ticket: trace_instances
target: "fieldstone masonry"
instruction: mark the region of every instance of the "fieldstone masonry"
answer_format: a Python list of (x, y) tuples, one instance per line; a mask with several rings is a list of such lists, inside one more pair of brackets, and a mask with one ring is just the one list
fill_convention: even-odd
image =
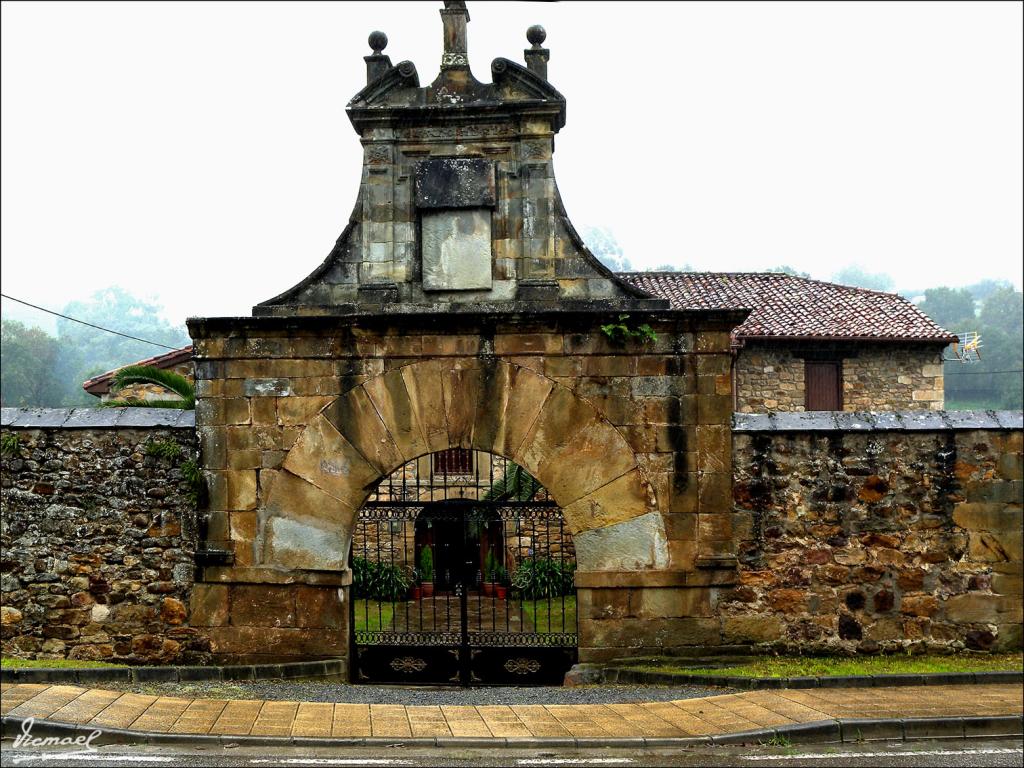
[[(844, 411), (865, 411), (942, 410), (944, 403), (944, 378), (941, 346), (920, 344), (868, 343), (836, 345), (836, 358), (842, 360), (842, 403)], [(768, 411), (804, 412), (805, 408), (805, 360), (798, 349), (784, 343), (747, 341), (736, 360), (737, 412), (762, 413)]]
[[(189, 624), (189, 602), (195, 565), (195, 505), (180, 465), (197, 454), (192, 413), (170, 409), (109, 409), (3, 410), (5, 448), (2, 458), (2, 521), (0, 525), (3, 654), (35, 658), (65, 658), (130, 663), (204, 662), (210, 658), (208, 640)], [(165, 447), (164, 458), (153, 454), (156, 445)]]
[[(883, 649), (1012, 649), (1021, 647), (1022, 422), (1020, 413), (894, 413), (737, 415), (734, 433), (733, 529), (738, 563), (730, 578), (710, 578), (683, 558), (693, 551), (693, 515), (664, 514), (670, 568), (656, 569), (580, 573), (580, 628), (590, 660), (631, 654), (690, 653), (733, 646), (815, 651), (871, 652)], [(347, 615), (334, 584), (345, 579), (325, 571), (253, 570), (250, 560), (235, 568), (205, 567), (208, 583), (192, 586), (198, 529), (178, 460), (154, 457), (146, 445), (175, 442), (187, 457), (193, 449), (190, 415), (151, 409), (3, 410), (3, 437), (17, 436), (18, 448), (3, 453), (2, 590), (3, 653), (32, 658), (79, 658), (141, 663), (199, 663), (212, 659), (277, 659), (346, 654)], [(232, 573), (235, 580), (211, 581)]]
[(734, 504), (739, 567), (737, 587), (722, 593), (718, 606), (724, 641), (759, 643), (796, 650), (869, 652), (910, 648), (933, 650), (955, 648), (1008, 650), (1021, 647), (1022, 593), (1022, 435), (1020, 413), (962, 412), (907, 414), (840, 414), (736, 416)]

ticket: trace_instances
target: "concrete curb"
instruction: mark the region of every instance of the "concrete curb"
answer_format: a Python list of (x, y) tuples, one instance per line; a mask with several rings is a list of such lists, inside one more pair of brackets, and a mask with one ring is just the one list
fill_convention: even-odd
[(981, 684), (1024, 684), (1024, 671), (949, 673), (895, 674), (853, 676), (767, 678), (755, 678), (720, 675), (692, 675), (649, 672), (617, 667), (607, 667), (602, 670), (600, 682), (658, 685), (687, 685), (713, 687), (725, 687), (744, 690), (773, 689), (832, 688), (840, 687), (845, 688), (946, 685)]
[[(97, 731), (101, 733), (91, 742), (97, 745), (122, 744), (143, 744), (157, 746), (287, 746), (311, 748), (362, 746), (465, 748), (646, 748), (754, 744), (777, 741), (794, 744), (849, 743), (872, 741), (906, 741), (926, 739), (981, 739), (1024, 736), (1024, 715), (885, 719), (834, 719), (710, 736), (646, 738), (571, 738), (437, 737), (415, 738), (353, 737), (325, 738), (170, 734), (64, 723), (35, 719), (30, 732), (37, 738), (84, 738)], [(0, 717), (0, 733), (3, 739), (12, 739), (23, 732), (23, 725), (28, 718)]]
[(232, 666), (154, 666), (79, 668), (0, 668), (0, 683), (65, 683), (148, 682), (240, 681), (316, 677), (334, 677), (347, 675), (346, 661), (342, 659), (325, 660), (264, 665)]

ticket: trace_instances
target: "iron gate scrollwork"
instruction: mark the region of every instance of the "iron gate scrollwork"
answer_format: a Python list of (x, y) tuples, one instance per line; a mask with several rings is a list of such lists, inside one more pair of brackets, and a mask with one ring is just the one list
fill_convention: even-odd
[[(577, 623), (573, 576), (576, 562), (571, 536), (565, 529), (561, 511), (538, 483), (510, 461), (478, 453), (475, 469), (465, 473), (466, 459), (437, 461), (436, 457), (411, 463), (383, 483), (359, 512), (351, 556), (354, 579), (351, 594), (353, 679), (357, 682), (482, 685), (493, 684), (559, 684), (576, 659)], [(507, 478), (528, 478), (525, 489)], [(457, 475), (447, 470), (454, 466), (464, 471)]]

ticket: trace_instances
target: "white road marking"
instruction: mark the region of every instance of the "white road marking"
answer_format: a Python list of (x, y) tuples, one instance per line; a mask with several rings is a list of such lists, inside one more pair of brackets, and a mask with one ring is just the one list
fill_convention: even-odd
[(939, 750), (910, 750), (895, 752), (846, 752), (824, 753), (809, 753), (789, 755), (756, 755), (738, 756), (740, 760), (751, 761), (771, 761), (817, 759), (843, 759), (861, 757), (871, 757), (885, 755), (897, 755), (905, 757), (926, 756), (990, 755), (1003, 754), (1024, 754), (1024, 749), (1018, 748), (987, 748), (983, 749)]
[(88, 753), (72, 752), (68, 753), (53, 752), (49, 753), (36, 753), (16, 756), (13, 760), (14, 765), (38, 761), (44, 761), (48, 763), (55, 761), (94, 762), (115, 760), (120, 763), (169, 763), (177, 759), (173, 757), (151, 756), (137, 756), (104, 754), (92, 752)]
[(248, 764), (299, 765), (348, 766), (377, 766), (400, 765), (412, 765), (410, 761), (398, 759), (378, 758), (295, 758), (285, 759), (280, 758), (276, 759), (250, 759)]
[(517, 765), (619, 765), (632, 763), (634, 761), (629, 758), (529, 758), (529, 759), (517, 759)]

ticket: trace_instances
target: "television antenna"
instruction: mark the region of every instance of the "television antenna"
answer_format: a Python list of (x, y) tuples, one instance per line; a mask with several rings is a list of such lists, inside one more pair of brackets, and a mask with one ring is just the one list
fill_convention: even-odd
[(968, 331), (966, 332), (956, 333), (957, 341), (952, 344), (952, 351), (953, 357), (943, 357), (943, 361), (958, 361), (962, 363), (975, 363), (981, 360), (980, 349), (982, 345), (982, 340), (980, 334), (976, 331)]

